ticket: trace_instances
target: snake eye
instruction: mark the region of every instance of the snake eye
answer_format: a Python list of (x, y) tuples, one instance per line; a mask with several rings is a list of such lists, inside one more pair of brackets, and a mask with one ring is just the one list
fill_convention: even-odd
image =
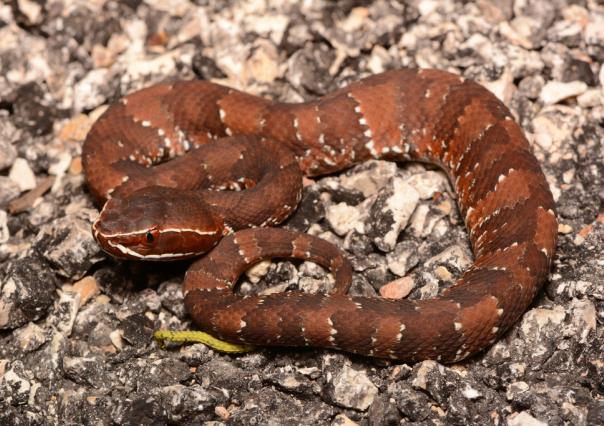
[(149, 231), (146, 234), (146, 239), (148, 243), (152, 243), (154, 240), (155, 239), (153, 234)]

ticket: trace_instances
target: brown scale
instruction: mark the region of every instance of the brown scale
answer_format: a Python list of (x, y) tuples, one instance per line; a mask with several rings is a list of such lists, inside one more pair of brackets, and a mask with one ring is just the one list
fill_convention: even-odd
[(486, 195), (478, 202), (473, 206), (473, 210), (466, 218), (466, 223), (469, 229), (473, 231), (479, 221), (483, 221), (505, 208), (513, 209), (516, 203), (528, 199), (531, 195), (530, 188), (523, 183), (533, 178), (534, 172), (523, 170), (515, 170), (507, 175), (505, 179), (497, 184), (496, 190)]
[(221, 118), (224, 125), (234, 134), (261, 134), (263, 126), (262, 118), (270, 105), (269, 101), (253, 96), (235, 91), (219, 99), (217, 103), (219, 108), (226, 115)]
[[(408, 146), (409, 153), (411, 158), (422, 159), (425, 153), (426, 145), (429, 139), (422, 131), (430, 121), (430, 114), (426, 114), (421, 105), (426, 103), (426, 83), (422, 78), (417, 76), (415, 71), (404, 73), (401, 80), (390, 84), (399, 96), (399, 98), (396, 103), (397, 107), (393, 122), (402, 132), (402, 141)], [(399, 143), (395, 140), (388, 143), (389, 147), (395, 146)], [(371, 108), (364, 104), (360, 105), (362, 110), (370, 110)], [(378, 108), (379, 97), (374, 100), (375, 105), (374, 108)], [(375, 148), (380, 152), (382, 148), (380, 145)], [(387, 111), (382, 111), (382, 114), (387, 114)], [(373, 126), (373, 122), (369, 122), (370, 126)], [(357, 94), (358, 97), (363, 94)], [(401, 148), (405, 151), (404, 147)]]
[(204, 82), (178, 82), (173, 84), (174, 90), (161, 99), (162, 109), (168, 115), (173, 118), (173, 122), (186, 137), (189, 142), (202, 144), (210, 140), (209, 136), (216, 137), (226, 136), (216, 105), (217, 101), (228, 93), (229, 89), (225, 87)]
[(305, 174), (310, 175), (321, 174), (319, 167), (318, 158), (324, 155), (318, 143), (321, 135), (321, 128), (320, 124), (317, 120), (317, 102), (308, 102), (294, 109), (293, 113), (295, 117), (295, 124), (297, 136), (297, 140), (302, 142), (308, 151), (308, 156), (306, 152), (299, 162), (301, 168)]
[(482, 143), (488, 130), (497, 120), (495, 117), (482, 107), (479, 99), (473, 99), (464, 110), (461, 116), (457, 117), (453, 135), (447, 145), (447, 149), (443, 156), (446, 164), (451, 166), (451, 172), (457, 179), (464, 176), (458, 171), (465, 156), (473, 147), (473, 145)]
[(352, 149), (363, 150), (363, 145), (367, 139), (359, 139), (358, 136), (363, 130), (362, 126), (358, 123), (359, 115), (355, 113), (354, 108), (357, 105), (355, 100), (348, 96), (346, 92), (339, 92), (327, 99), (321, 99), (316, 105), (318, 127), (323, 140), (319, 142), (319, 148), (324, 156), (331, 162), (342, 165)]
[(305, 146), (297, 141), (294, 123), (295, 116), (294, 112), (296, 105), (289, 105), (276, 104), (270, 106), (265, 110), (263, 115), (260, 119), (264, 124), (262, 127), (262, 135), (266, 137), (277, 141), (288, 148), (297, 158), (301, 158), (306, 150)]
[[(254, 172), (273, 149), (275, 157), (284, 158), (280, 150), (290, 149), (302, 171), (309, 176), (337, 171), (372, 157), (397, 160), (414, 159), (435, 163), (445, 169), (454, 183), (462, 216), (466, 219), (477, 260), (453, 286), (434, 299), (419, 301), (396, 301), (346, 295), (351, 279), (351, 267), (337, 248), (317, 238), (291, 231), (263, 228), (240, 231), (223, 239), (216, 248), (189, 268), (184, 285), (186, 308), (200, 328), (232, 342), (289, 346), (315, 346), (338, 349), (366, 355), (412, 361), (431, 358), (446, 362), (458, 361), (489, 346), (519, 319), (546, 278), (556, 245), (557, 229), (553, 199), (529, 144), (507, 108), (494, 95), (475, 83), (439, 70), (397, 70), (370, 77), (314, 101), (298, 104), (272, 102), (207, 82), (183, 82), (146, 89), (128, 97), (126, 103), (113, 105), (91, 130), (84, 147), (84, 165), (92, 193), (101, 201), (125, 178), (141, 184), (144, 175), (160, 169), (174, 182), (204, 167), (209, 180), (249, 174), (252, 187), (239, 194), (210, 192), (209, 203), (223, 202), (224, 221), (238, 228), (260, 223), (275, 224), (285, 217), (300, 196), (291, 192), (295, 164), (288, 159), (267, 176), (274, 180), (255, 183)], [(330, 295), (294, 293), (242, 297), (231, 290), (240, 275), (252, 264), (268, 257), (292, 257), (312, 260), (325, 266), (337, 278), (334, 290)], [(175, 174), (169, 175), (170, 162), (150, 168), (148, 173), (124, 160), (132, 154), (137, 162), (159, 161), (168, 136), (177, 155), (188, 147), (177, 144), (184, 135), (188, 143), (201, 144), (229, 133), (251, 135), (249, 148), (235, 152), (231, 141), (205, 156), (191, 152), (191, 159), (174, 162)], [(222, 167), (226, 156), (242, 155), (241, 159)], [(235, 221), (226, 217), (235, 210), (239, 215)]]
[[(387, 81), (381, 84), (374, 86), (376, 91), (383, 94), (378, 98), (370, 95), (371, 92), (366, 90), (364, 87), (353, 88), (348, 92), (358, 110), (355, 112), (354, 121), (358, 122), (361, 118), (366, 122), (365, 129), (373, 129), (371, 136), (376, 150), (380, 151), (387, 147), (396, 146), (402, 139), (402, 134), (399, 126), (401, 113), (400, 104), (401, 93), (399, 87), (388, 87)], [(369, 141), (366, 136), (364, 142)]]
[[(436, 109), (438, 116), (435, 121), (434, 134), (435, 141), (439, 146), (439, 150), (444, 150), (441, 155), (444, 163), (448, 165), (448, 161), (459, 156), (454, 156), (453, 149), (453, 145), (458, 145), (457, 151), (460, 150), (459, 143), (467, 140), (456, 137), (456, 132), (460, 132), (460, 125), (459, 120), (463, 120), (466, 113), (466, 109), (470, 108), (476, 97), (485, 90), (480, 86), (457, 82), (447, 90), (447, 86), (441, 87), (439, 91), (434, 94), (432, 89), (430, 97), (437, 99), (440, 93), (441, 95), (440, 102), (441, 106)], [(475, 126), (478, 117), (469, 113), (468, 114)], [(442, 119), (444, 117), (458, 117), (456, 121)], [(481, 108), (481, 113), (485, 110)]]

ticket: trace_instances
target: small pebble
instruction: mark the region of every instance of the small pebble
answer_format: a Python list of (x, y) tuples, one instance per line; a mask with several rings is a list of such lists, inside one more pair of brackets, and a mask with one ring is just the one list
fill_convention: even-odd
[(30, 190), (36, 188), (36, 178), (26, 159), (21, 158), (16, 158), (9, 172), (8, 177), (16, 183), (19, 187), (22, 192)]
[(549, 105), (555, 104), (565, 99), (578, 96), (586, 92), (588, 86), (584, 82), (576, 81), (567, 83), (552, 81), (547, 83), (546, 83), (541, 92), (540, 97), (541, 100), (544, 104)]

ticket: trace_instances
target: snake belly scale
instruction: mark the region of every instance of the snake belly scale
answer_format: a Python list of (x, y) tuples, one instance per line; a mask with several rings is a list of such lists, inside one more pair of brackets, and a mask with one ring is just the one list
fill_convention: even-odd
[[(504, 104), (479, 84), (440, 70), (401, 69), (369, 77), (313, 101), (297, 104), (274, 102), (205, 81), (190, 81), (156, 85), (131, 94), (111, 106), (90, 130), (83, 148), (83, 161), (91, 193), (104, 207), (92, 231), (104, 249), (117, 257), (158, 260), (192, 257), (211, 251), (188, 269), (184, 283), (185, 305), (195, 323), (204, 331), (231, 342), (280, 346), (314, 346), (412, 362), (427, 359), (454, 363), (491, 345), (519, 319), (547, 277), (558, 239), (554, 201), (544, 176), (524, 134)], [(335, 172), (371, 158), (431, 162), (447, 172), (457, 195), (459, 208), (468, 230), (475, 257), (474, 263), (453, 286), (434, 299), (397, 301), (347, 295), (352, 269), (337, 248), (313, 236), (265, 226), (277, 225), (289, 215), (300, 199), (301, 175), (314, 176)], [(295, 291), (264, 296), (243, 296), (232, 292), (235, 281), (250, 265), (268, 257), (290, 257), (313, 260), (331, 270), (337, 281), (332, 294), (308, 294)]]

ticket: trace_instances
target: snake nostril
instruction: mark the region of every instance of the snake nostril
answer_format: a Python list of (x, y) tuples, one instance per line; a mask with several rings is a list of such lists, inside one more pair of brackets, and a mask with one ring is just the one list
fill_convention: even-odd
[(154, 241), (154, 237), (152, 233), (149, 230), (146, 234), (146, 239), (148, 243), (152, 243)]

